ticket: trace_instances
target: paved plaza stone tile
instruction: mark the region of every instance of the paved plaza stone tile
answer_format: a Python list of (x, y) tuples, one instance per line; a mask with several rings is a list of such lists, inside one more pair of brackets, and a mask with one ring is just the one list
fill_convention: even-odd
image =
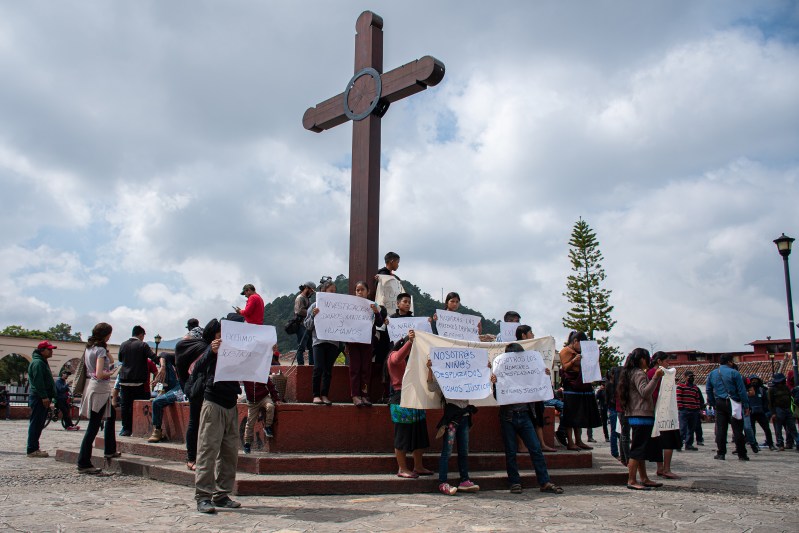
[[(799, 491), (796, 480), (799, 475), (799, 453), (762, 451), (745, 464), (730, 454), (726, 462), (714, 461), (711, 442), (698, 452), (675, 453), (673, 469), (685, 477), (679, 481), (665, 481), (665, 488), (646, 492), (631, 491), (622, 486), (568, 486), (562, 496), (542, 494), (533, 486), (517, 496), (501, 490), (449, 497), (432, 493), (383, 495), (276, 497), (237, 497), (244, 507), (207, 516), (196, 512), (191, 488), (122, 475), (86, 476), (77, 474), (73, 465), (56, 462), (52, 456), (57, 448), (77, 450), (84, 431), (70, 433), (52, 425), (45, 429), (41, 440), (42, 448), (52, 455), (46, 459), (28, 459), (24, 451), (27, 432), (27, 421), (0, 421), (0, 531), (128, 532), (132, 531), (293, 532), (342, 531), (363, 532), (382, 531), (413, 532), (450, 531), (479, 532), (502, 531), (514, 532), (647, 531), (799, 532)], [(596, 459), (613, 468), (606, 443), (597, 444)], [(705, 435), (712, 435), (712, 426), (705, 425)]]

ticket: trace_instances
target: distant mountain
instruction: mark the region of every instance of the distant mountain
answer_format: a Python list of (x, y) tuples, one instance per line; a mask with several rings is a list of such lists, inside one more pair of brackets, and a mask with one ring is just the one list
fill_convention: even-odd
[[(294, 317), (294, 301), (298, 293), (295, 293), (280, 297), (265, 305), (264, 323), (275, 326), (277, 330), (278, 344), (279, 348), (282, 353), (296, 349), (297, 345), (296, 335), (287, 335), (283, 329), (286, 322)], [(414, 311), (415, 316), (432, 316), (437, 309), (444, 309), (444, 304), (440, 301), (432, 298), (430, 294), (422, 292), (415, 284), (403, 279), (402, 284), (406, 291), (413, 297)], [(499, 321), (487, 319), (480, 312), (461, 305), (459, 312), (466, 314), (480, 316), (482, 320), (482, 333), (499, 334)], [(348, 278), (342, 274), (335, 279), (337, 293), (348, 294)]]

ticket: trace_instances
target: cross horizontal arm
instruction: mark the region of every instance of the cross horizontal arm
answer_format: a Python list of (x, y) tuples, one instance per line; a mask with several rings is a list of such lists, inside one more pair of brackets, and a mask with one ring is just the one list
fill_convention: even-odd
[[(431, 56), (426, 56), (385, 73), (381, 77), (383, 88), (381, 97), (390, 103), (394, 102), (424, 90), (429, 86), (435, 86), (443, 79), (445, 72), (444, 64)], [(303, 127), (317, 133), (344, 123), (348, 120), (344, 112), (344, 92), (336, 96), (322, 102), (315, 107), (307, 109), (303, 117)]]

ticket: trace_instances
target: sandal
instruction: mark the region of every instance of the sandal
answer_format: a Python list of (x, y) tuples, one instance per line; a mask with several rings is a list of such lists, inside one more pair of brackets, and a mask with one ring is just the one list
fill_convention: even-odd
[(557, 494), (561, 494), (565, 491), (560, 487), (551, 482), (549, 482), (540, 488), (541, 492)]
[(415, 479), (419, 477), (419, 475), (413, 472), (399, 472), (396, 477), (407, 479)]
[(631, 484), (628, 483), (626, 486), (628, 489), (635, 490), (641, 490), (646, 491), (651, 490), (651, 488), (645, 485)]
[(579, 443), (581, 444), (577, 444), (578, 447), (585, 450), (591, 450), (594, 448), (590, 446), (583, 443)]
[(651, 488), (658, 488), (663, 486), (663, 483), (657, 482), (653, 482), (649, 481), (651, 482), (646, 482), (642, 483), (643, 486)]
[(196, 464), (195, 462), (187, 461), (186, 464), (187, 469), (191, 471), (196, 471)]
[(665, 472), (663, 473), (657, 473), (657, 476), (666, 478), (667, 479), (680, 479), (680, 476), (677, 475), (671, 472)]
[(434, 474), (434, 472), (429, 470), (418, 470), (414, 469), (413, 472), (417, 474), (419, 476), (429, 476)]
[(312, 402), (313, 404), (318, 405), (324, 405), (324, 403), (322, 399), (318, 397), (315, 397)]
[(574, 447), (567, 447), (567, 450), (572, 451), (581, 451), (581, 448), (576, 446), (572, 446)]

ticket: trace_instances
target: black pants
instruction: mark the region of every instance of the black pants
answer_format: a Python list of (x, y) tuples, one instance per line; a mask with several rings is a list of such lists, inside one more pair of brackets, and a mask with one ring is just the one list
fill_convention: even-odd
[(756, 427), (755, 424), (759, 424), (765, 433), (766, 441), (765, 441), (768, 447), (772, 447), (774, 443), (773, 442), (773, 438), (769, 422), (764, 413), (752, 413), (750, 417), (753, 433), (754, 436)]
[(186, 443), (187, 457), (187, 462), (196, 462), (198, 434), (200, 423), (200, 418), (203, 402), (203, 398), (201, 395), (199, 398), (189, 401), (190, 409), (190, 415), (187, 427), (186, 435), (185, 439)]
[(313, 346), (314, 358), (314, 368), (312, 376), (313, 397), (327, 396), (329, 392), (333, 366), (340, 352), (338, 344), (333, 344), (326, 342)]
[(137, 386), (120, 386), (120, 395), (122, 400), (121, 417), (122, 431), (132, 432), (132, 424), (134, 404), (135, 400), (150, 400), (150, 393), (146, 385), (142, 384)]
[(603, 431), (605, 439), (609, 441), (608, 422), (608, 418), (607, 409), (603, 407), (604, 408), (600, 408), (600, 417)]
[(739, 420), (732, 417), (732, 411), (729, 399), (718, 399), (716, 403), (716, 422), (715, 429), (716, 435), (717, 453), (720, 455), (726, 455), (727, 449), (727, 436), (728, 426), (732, 427), (733, 438), (739, 458), (747, 456), (746, 446), (746, 442), (744, 434), (744, 424), (743, 419)]
[(73, 422), (70, 413), (70, 409), (65, 399), (60, 399), (62, 400), (57, 400), (57, 407), (62, 415), (62, 424), (64, 428), (73, 426)]
[[(106, 409), (104, 408), (97, 412), (91, 412), (88, 426), (81, 445), (77, 463), (78, 468), (92, 466), (91, 459), (94, 440), (98, 433)], [(115, 423), (116, 414), (115, 409), (111, 407), (109, 418), (105, 421), (104, 432), (104, 455), (113, 455), (116, 451), (116, 446)]]
[(29, 454), (39, 450), (39, 439), (44, 428), (48, 413), (41, 399), (36, 394), (30, 394), (29, 399), (30, 414), (27, 447), (27, 453)]

